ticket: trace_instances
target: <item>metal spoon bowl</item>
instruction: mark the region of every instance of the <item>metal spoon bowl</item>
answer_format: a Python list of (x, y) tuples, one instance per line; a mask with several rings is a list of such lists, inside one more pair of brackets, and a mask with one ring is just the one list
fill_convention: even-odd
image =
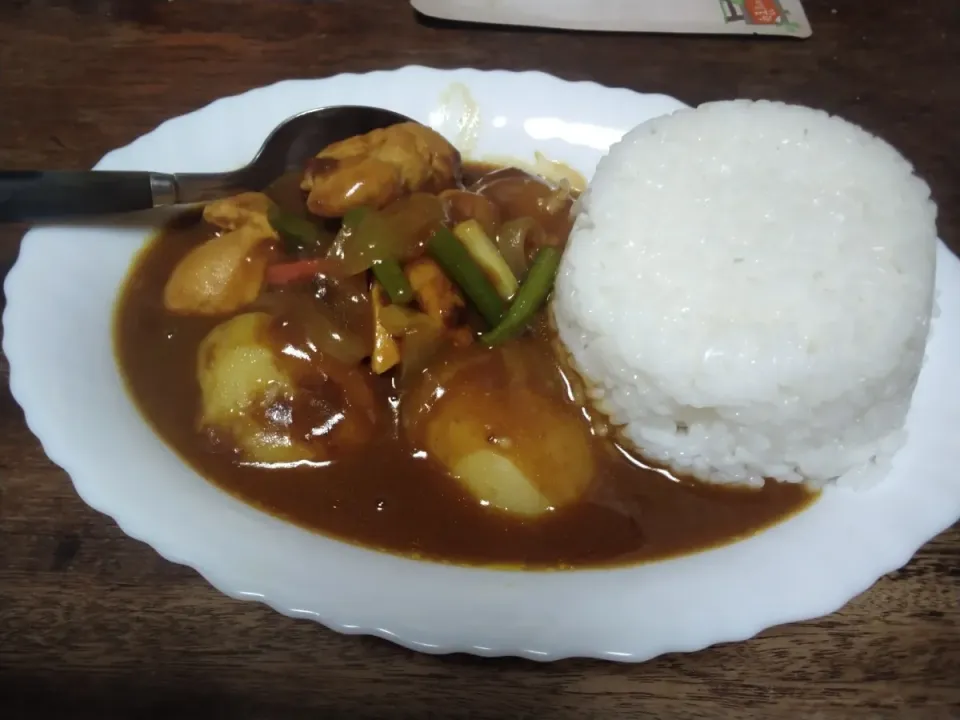
[(246, 166), (225, 173), (183, 173), (171, 174), (140, 171), (0, 171), (0, 222), (33, 221), (106, 214), (209, 201), (241, 192), (261, 190), (285, 173), (302, 170), (308, 160), (330, 144), (350, 137), (411, 120), (402, 114), (380, 108), (357, 106), (332, 106), (304, 112), (288, 118), (271, 132), (251, 162)]

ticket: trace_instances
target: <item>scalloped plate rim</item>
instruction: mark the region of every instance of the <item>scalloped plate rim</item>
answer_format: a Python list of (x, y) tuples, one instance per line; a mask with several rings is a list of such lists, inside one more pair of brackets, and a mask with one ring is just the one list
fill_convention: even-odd
[[(772, 547), (802, 533), (824, 509), (847, 507), (851, 493), (831, 489), (812, 508), (748, 540), (690, 556), (641, 566), (557, 573), (504, 571), (446, 566), (391, 556), (322, 537), (272, 518), (209, 486), (203, 492), (240, 521), (251, 521), (279, 543), (304, 543), (338, 558), (331, 567), (351, 573), (359, 565), (388, 572), (401, 585), (411, 576), (426, 587), (400, 587), (409, 598), (459, 592), (462, 582), (479, 588), (489, 602), (453, 615), (433, 614), (428, 618), (384, 604), (383, 618), (393, 616), (389, 624), (371, 620), (369, 608), (351, 613), (341, 600), (334, 609), (325, 597), (313, 596), (295, 602), (290, 586), (251, 588), (250, 569), (237, 569), (238, 559), (203, 560), (203, 551), (153, 524), (118, 495), (104, 494), (98, 474), (109, 473), (108, 466), (94, 464), (66, 440), (56, 411), (40, 402), (49, 390), (32, 377), (30, 307), (36, 261), (35, 251), (58, 234), (79, 234), (79, 228), (53, 227), (30, 231), (24, 239), (20, 258), (7, 277), (3, 346), (9, 360), (11, 393), (24, 410), (27, 423), (52, 461), (65, 468), (84, 502), (115, 520), (125, 534), (149, 544), (166, 559), (195, 568), (211, 585), (230, 597), (257, 600), (290, 617), (307, 617), (342, 633), (375, 635), (417, 651), (432, 653), (466, 652), (484, 656), (512, 655), (542, 661), (573, 657), (590, 657), (621, 661), (642, 661), (667, 652), (698, 650), (717, 643), (748, 639), (767, 627), (829, 614), (872, 585), (877, 578), (904, 565), (922, 544), (960, 518), (960, 482), (943, 481), (932, 489), (943, 492), (925, 505), (913, 504), (927, 513), (907, 527), (896, 542), (865, 551), (864, 537), (852, 538), (845, 548), (859, 574), (836, 579), (842, 553), (822, 555), (835, 565), (804, 558), (806, 573), (816, 582), (799, 602), (769, 589), (758, 613), (744, 613), (725, 606), (704, 624), (693, 616), (703, 611), (692, 599), (686, 608), (670, 606), (669, 622), (688, 614), (693, 628), (651, 641), (636, 630), (645, 626), (656, 636), (655, 628), (636, 617), (645, 604), (656, 607), (661, 588), (642, 585), (651, 578), (693, 589), (725, 582), (717, 564), (742, 569), (741, 556), (768, 558)], [(590, 94), (597, 111), (617, 105), (666, 111), (683, 105), (669, 96), (606, 88), (590, 81), (570, 82), (536, 71), (439, 70), (412, 66), (363, 74), (344, 74), (320, 80), (288, 80), (215, 101), (192, 113), (165, 121), (148, 133), (106, 155), (96, 167), (120, 168), (134, 155), (203, 116), (309, 88), (334, 92), (349, 82), (364, 86), (373, 95), (381, 82), (462, 83), (472, 90), (496, 82), (514, 92), (564, 90), (569, 116), (592, 115), (583, 97)], [(949, 324), (960, 310), (960, 264), (941, 243), (938, 254), (938, 284), (942, 314), (935, 324), (936, 362), (960, 357), (960, 342)], [(627, 595), (631, 604), (616, 617), (603, 616), (599, 607), (557, 614), (558, 592), (596, 604), (614, 594)], [(593, 642), (591, 632), (577, 634), (571, 622), (551, 625), (552, 619), (604, 624), (606, 637), (619, 637), (612, 629), (634, 634), (631, 648)], [(883, 510), (886, 485), (858, 496)], [(918, 413), (937, 403), (928, 390)], [(489, 615), (481, 624), (470, 628), (470, 615)], [(946, 416), (960, 428), (960, 412)], [(291, 107), (285, 116), (308, 107)], [(198, 476), (181, 463), (185, 475)], [(595, 598), (594, 587), (607, 594)], [(228, 169), (205, 165), (204, 170)], [(530, 151), (540, 148), (530, 140)]]

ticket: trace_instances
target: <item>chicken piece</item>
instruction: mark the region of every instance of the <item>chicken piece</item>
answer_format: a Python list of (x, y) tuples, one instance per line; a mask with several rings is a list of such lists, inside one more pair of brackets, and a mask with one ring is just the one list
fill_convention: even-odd
[(384, 326), (380, 319), (381, 313), (386, 304), (385, 292), (379, 283), (375, 282), (371, 289), (371, 302), (374, 324), (374, 348), (371, 358), (371, 369), (377, 374), (383, 374), (400, 362), (400, 350), (397, 342)]
[(417, 123), (407, 122), (376, 130), (332, 144), (319, 153), (309, 164), (301, 185), (302, 189), (308, 192), (307, 207), (310, 212), (323, 217), (341, 217), (349, 210), (360, 207), (381, 208), (405, 194), (418, 191), (436, 193), (456, 185), (460, 178), (461, 164), (459, 152), (437, 132)]
[(465, 305), (464, 299), (452, 282), (434, 260), (428, 257), (421, 257), (407, 264), (403, 270), (414, 292), (417, 302), (425, 314), (438, 321), (449, 329), (455, 326), (459, 318), (460, 311)]
[(258, 296), (262, 287), (271, 244), (279, 237), (268, 221), (267, 213), (272, 202), (261, 193), (247, 193), (211, 203), (204, 210), (205, 220), (227, 231), (194, 248), (181, 259), (171, 274), (164, 289), (164, 306), (171, 312), (187, 314), (213, 315), (230, 313), (254, 301)]
[(203, 216), (206, 222), (226, 230), (235, 230), (242, 226), (253, 225), (266, 232), (274, 232), (268, 218), (270, 210), (275, 203), (265, 194), (257, 192), (248, 192), (227, 198), (211, 202), (204, 207)]
[(216, 237), (190, 251), (176, 266), (164, 289), (164, 302), (166, 309), (172, 312), (187, 314), (213, 315), (230, 313), (252, 302), (258, 297), (263, 283), (268, 257), (267, 252), (260, 252), (265, 241), (273, 239), (250, 224)]

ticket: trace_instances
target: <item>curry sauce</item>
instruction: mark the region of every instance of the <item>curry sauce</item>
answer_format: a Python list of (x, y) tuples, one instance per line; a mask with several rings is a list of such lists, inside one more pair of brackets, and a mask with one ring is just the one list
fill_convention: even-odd
[[(370, 383), (380, 419), (372, 439), (359, 451), (331, 461), (288, 466), (238, 462), (236, 455), (220, 451), (210, 437), (196, 430), (201, 397), (196, 374), (198, 349), (205, 336), (224, 318), (170, 314), (163, 304), (164, 287), (175, 266), (191, 248), (211, 237), (211, 229), (194, 216), (186, 216), (163, 230), (143, 251), (118, 302), (115, 327), (115, 350), (131, 396), (161, 438), (199, 473), (229, 493), (265, 511), (299, 525), (351, 543), (413, 557), (463, 564), (540, 568), (592, 567), (635, 563), (689, 553), (746, 537), (806, 507), (816, 496), (802, 486), (769, 482), (760, 490), (711, 486), (654, 468), (600, 433), (589, 433), (592, 478), (575, 500), (535, 518), (513, 515), (479, 503), (428, 456), (414, 433), (405, 433), (396, 411), (405, 396), (394, 375), (371, 376)], [(590, 415), (570, 399), (569, 386), (574, 379), (553, 353), (551, 333), (543, 312), (515, 350), (534, 371), (522, 391), (571, 422), (590, 424)], [(497, 364), (481, 361), (456, 379), (482, 398), (503, 388)], [(289, 178), (273, 189), (278, 202), (299, 191)], [(500, 205), (508, 217), (528, 200), (517, 193)], [(472, 181), (490, 173), (491, 167), (466, 167)], [(567, 233), (569, 225), (552, 231)]]

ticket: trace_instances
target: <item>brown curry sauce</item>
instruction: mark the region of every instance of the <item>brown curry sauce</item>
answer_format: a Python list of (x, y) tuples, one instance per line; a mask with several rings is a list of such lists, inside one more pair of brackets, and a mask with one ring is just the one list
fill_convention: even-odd
[[(757, 532), (806, 507), (817, 496), (801, 486), (768, 482), (760, 491), (707, 485), (647, 467), (606, 438), (592, 436), (596, 470), (591, 486), (577, 502), (530, 520), (482, 506), (431, 461), (412, 456), (414, 449), (401, 433), (381, 432), (360, 452), (325, 467), (273, 468), (238, 465), (233, 456), (212, 451), (208, 439), (195, 429), (200, 395), (195, 373), (197, 348), (204, 336), (225, 318), (172, 316), (163, 306), (163, 288), (174, 266), (189, 249), (210, 236), (211, 230), (195, 218), (182, 218), (163, 231), (142, 253), (117, 304), (114, 345), (130, 394), (159, 435), (202, 475), (240, 499), (293, 523), (352, 543), (409, 556), (463, 564), (545, 568), (621, 565), (680, 555), (730, 542)], [(528, 347), (544, 365), (544, 376), (563, 373), (550, 349), (549, 333), (542, 328), (527, 340)], [(374, 378), (376, 401), (386, 406), (397, 393), (388, 378)], [(274, 188), (274, 198), (282, 203), (284, 194), (297, 192), (295, 182), (283, 181)], [(551, 401), (564, 401), (558, 382), (538, 391), (555, 393)], [(466, 173), (476, 178), (492, 169), (485, 166), (467, 166)]]

